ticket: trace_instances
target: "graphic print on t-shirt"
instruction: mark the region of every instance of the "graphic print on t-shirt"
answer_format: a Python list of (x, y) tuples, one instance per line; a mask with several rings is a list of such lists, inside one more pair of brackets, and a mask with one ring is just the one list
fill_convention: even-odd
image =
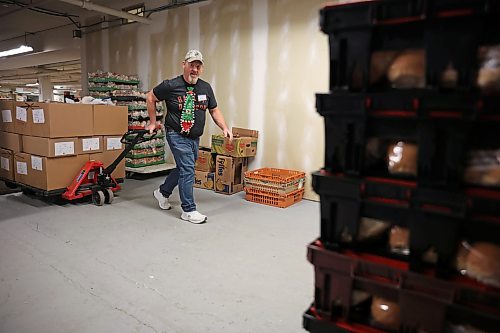
[(194, 125), (195, 119), (194, 108), (195, 95), (192, 87), (188, 87), (187, 90), (181, 115), (180, 120), (181, 129), (181, 133), (189, 134), (190, 130)]

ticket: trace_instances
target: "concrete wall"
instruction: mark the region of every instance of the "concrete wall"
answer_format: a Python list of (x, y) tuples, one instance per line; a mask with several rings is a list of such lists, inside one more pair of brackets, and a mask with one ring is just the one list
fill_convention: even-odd
[[(308, 180), (306, 198), (317, 199), (310, 187), (310, 173), (322, 167), (324, 155), (324, 127), (322, 118), (315, 111), (315, 93), (328, 91), (328, 37), (319, 31), (319, 10), (324, 1), (316, 0), (301, 1), (289, 0), (213, 0), (152, 14), (152, 25), (133, 24), (89, 34), (84, 37), (84, 58), (88, 72), (99, 69), (127, 74), (138, 74), (145, 90), (149, 90), (163, 80), (181, 74), (181, 60), (189, 48), (200, 48), (206, 60), (203, 78), (212, 84), (220, 107), (229, 126), (243, 127), (260, 130), (258, 154), (250, 163), (250, 169), (262, 167), (273, 167), (306, 171)], [(210, 135), (221, 132), (210, 119), (200, 143), (210, 145)]]

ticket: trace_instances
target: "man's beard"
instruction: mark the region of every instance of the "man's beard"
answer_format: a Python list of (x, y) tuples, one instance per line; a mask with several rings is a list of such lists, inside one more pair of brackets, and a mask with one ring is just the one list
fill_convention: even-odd
[(198, 80), (198, 77), (194, 77), (190, 75), (188, 77), (190, 85), (191, 84), (196, 84)]

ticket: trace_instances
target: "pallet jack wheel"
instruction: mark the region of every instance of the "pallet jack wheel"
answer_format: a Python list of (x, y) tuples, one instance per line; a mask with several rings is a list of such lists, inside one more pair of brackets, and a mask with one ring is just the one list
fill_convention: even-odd
[(105, 197), (105, 203), (107, 204), (111, 204), (113, 201), (114, 197), (114, 193), (111, 189), (107, 188), (104, 193)]
[(98, 190), (92, 193), (92, 200), (93, 204), (97, 206), (101, 206), (104, 204), (105, 200), (105, 196), (103, 192), (104, 191)]

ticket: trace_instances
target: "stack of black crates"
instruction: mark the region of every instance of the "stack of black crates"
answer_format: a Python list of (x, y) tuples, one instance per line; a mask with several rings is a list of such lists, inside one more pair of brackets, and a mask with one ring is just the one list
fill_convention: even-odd
[[(321, 237), (308, 246), (308, 259), (315, 268), (315, 303), (303, 314), (303, 327), (311, 333), (344, 332), (465, 332), (474, 328), (486, 332), (500, 332), (500, 290), (497, 286), (458, 273), (456, 264), (461, 246), (484, 242), (500, 246), (500, 187), (468, 183), (464, 179), (469, 153), (475, 150), (500, 150), (500, 94), (496, 92), (485, 93), (476, 85), (480, 68), (478, 53), (481, 47), (500, 44), (500, 0), (376, 0), (330, 4), (320, 10), (321, 31), (329, 35), (330, 94), (316, 94), (316, 110), (325, 118), (325, 168), (313, 174), (313, 189), (320, 195), (321, 218)], [(397, 90), (387, 79), (374, 83), (372, 79), (374, 53), (382, 51), (416, 50), (424, 51), (423, 87)], [(373, 157), (373, 147), (392, 140), (396, 142), (412, 142), (418, 149), (414, 175), (400, 175), (389, 172), (386, 156), (377, 162)], [(389, 229), (397, 225), (409, 232), (407, 253), (395, 253), (389, 250), (387, 233), (370, 241), (360, 241), (361, 221), (367, 218), (385, 221)], [(373, 316), (374, 298), (386, 300), (377, 305), (391, 317), (378, 322)], [(453, 85), (443, 84), (443, 74), (449, 68), (453, 69)], [(499, 264), (499, 257), (486, 259)]]

